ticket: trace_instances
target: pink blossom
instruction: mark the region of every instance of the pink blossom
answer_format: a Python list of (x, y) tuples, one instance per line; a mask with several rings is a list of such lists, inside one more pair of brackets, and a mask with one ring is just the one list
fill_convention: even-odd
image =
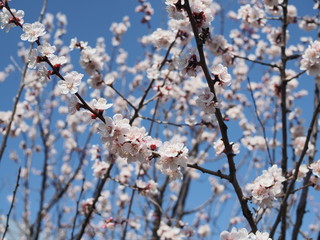
[(216, 80), (218, 80), (219, 85), (223, 87), (224, 88), (231, 85), (231, 76), (232, 75), (228, 74), (228, 69), (221, 64), (218, 64), (212, 68), (212, 73), (216, 78)]

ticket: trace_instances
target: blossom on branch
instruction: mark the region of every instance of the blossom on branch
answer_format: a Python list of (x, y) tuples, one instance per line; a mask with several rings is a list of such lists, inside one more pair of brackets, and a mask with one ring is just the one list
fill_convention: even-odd
[(177, 170), (179, 166), (186, 167), (188, 162), (188, 158), (187, 153), (188, 155), (188, 150), (184, 145), (184, 144), (180, 142), (171, 141), (169, 142), (164, 142), (162, 146), (161, 145), (158, 151), (158, 152), (160, 156), (157, 163), (161, 166), (161, 169), (169, 169), (173, 171)]
[(282, 175), (282, 170), (276, 165), (271, 166), (268, 170), (264, 170), (261, 176), (257, 177), (252, 183), (246, 185), (246, 190), (250, 192), (252, 199), (253, 202), (261, 207), (272, 207), (273, 202), (279, 197), (282, 192), (283, 187), (282, 183), (286, 180)]
[(39, 22), (36, 22), (31, 24), (27, 23), (23, 24), (23, 29), (24, 33), (21, 36), (21, 40), (26, 41), (33, 42), (37, 41), (39, 37), (44, 36), (46, 33), (45, 28), (43, 24)]
[(83, 76), (83, 74), (81, 74), (75, 71), (73, 71), (69, 73), (63, 78), (66, 80), (59, 80), (58, 85), (61, 90), (62, 95), (63, 94), (67, 94), (69, 93), (73, 94), (77, 92), (78, 90), (79, 85), (81, 84), (81, 80)]
[(316, 75), (320, 74), (320, 41), (316, 40), (307, 48), (302, 56), (301, 64), (300, 69), (302, 70), (306, 70), (308, 75), (316, 76)]
[(107, 104), (107, 100), (103, 98), (99, 98), (98, 100), (94, 99), (93, 101), (93, 105), (96, 109), (101, 110), (105, 110), (110, 108), (110, 106), (111, 108), (113, 104)]
[(212, 75), (216, 76), (215, 77), (215, 80), (217, 80), (219, 85), (224, 88), (231, 85), (231, 76), (228, 72), (228, 70), (226, 66), (225, 68), (222, 64), (218, 64), (212, 68)]
[(310, 164), (309, 168), (311, 169), (313, 174), (320, 178), (320, 160), (318, 160), (318, 161), (311, 164)]
[(243, 228), (242, 228), (238, 230), (236, 228), (232, 228), (232, 232), (224, 231), (220, 234), (220, 240), (271, 240), (273, 239), (269, 238), (269, 233), (265, 232), (263, 233), (259, 231), (258, 231), (255, 233), (249, 233), (247, 229)]
[(264, 26), (266, 22), (265, 17), (265, 12), (257, 7), (252, 7), (248, 4), (241, 6), (241, 7), (238, 11), (238, 18), (243, 20), (244, 23), (249, 26), (252, 27), (258, 28)]
[(0, 28), (2, 29), (6, 28), (6, 32), (9, 32), (10, 28), (16, 26), (18, 25), (16, 24), (23, 24), (24, 22), (23, 18), (24, 16), (24, 11), (22, 10), (10, 9), (12, 13), (15, 17), (12, 16), (8, 9), (5, 8), (4, 7), (0, 13), (0, 21), (1, 25)]

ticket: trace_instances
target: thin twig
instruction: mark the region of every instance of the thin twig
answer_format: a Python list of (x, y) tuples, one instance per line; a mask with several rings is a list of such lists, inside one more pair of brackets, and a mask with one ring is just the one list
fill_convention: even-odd
[(262, 129), (265, 142), (267, 148), (268, 158), (269, 156), (270, 165), (273, 165), (274, 161), (271, 156), (269, 145), (268, 141), (267, 140), (266, 131), (264, 126), (262, 122), (258, 113), (258, 111), (255, 99), (253, 93), (252, 86), (251, 88), (251, 83), (249, 77), (246, 79), (248, 80), (249, 88), (252, 100), (254, 105), (255, 111), (256, 116), (260, 125)]
[(280, 67), (278, 65), (274, 64), (267, 63), (257, 60), (250, 59), (250, 58), (237, 55), (233, 54), (234, 57), (237, 58), (243, 59), (249, 61), (253, 63), (255, 63), (266, 66), (273, 68), (275, 68), (279, 69)]
[(76, 204), (76, 213), (74, 217), (73, 222), (71, 234), (71, 239), (75, 238), (74, 237), (74, 232), (77, 219), (77, 217), (79, 214), (79, 207), (81, 198), (84, 191), (84, 187), (85, 179), (84, 177), (82, 180), (81, 190)]
[(194, 164), (187, 164), (188, 167), (196, 169), (202, 172), (203, 173), (204, 173), (215, 176), (222, 178), (220, 179), (225, 179), (229, 181), (231, 180), (229, 175), (223, 174), (220, 170), (216, 171), (214, 171), (198, 166), (200, 165)]
[(9, 227), (9, 221), (12, 209), (13, 209), (16, 196), (17, 190), (19, 186), (19, 182), (20, 178), (21, 168), (19, 167), (17, 178), (15, 186), (13, 193), (11, 204), (8, 212), (7, 215), (6, 223), (4, 232), (2, 238), (2, 240), (4, 240)]

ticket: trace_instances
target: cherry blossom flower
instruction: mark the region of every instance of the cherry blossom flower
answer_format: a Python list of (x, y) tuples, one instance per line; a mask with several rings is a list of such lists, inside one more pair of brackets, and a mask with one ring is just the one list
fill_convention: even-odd
[[(294, 146), (295, 146), (294, 151), (295, 154), (297, 155), (301, 155), (302, 152), (306, 141), (306, 137), (304, 136), (300, 136), (296, 138), (295, 138), (293, 142)], [(313, 144), (310, 142), (308, 142), (308, 149), (306, 153), (308, 155), (312, 155), (315, 149)]]
[(69, 73), (63, 78), (66, 80), (59, 80), (58, 85), (60, 87), (61, 91), (62, 94), (66, 94), (70, 93), (73, 94), (77, 92), (83, 76), (83, 74), (81, 74), (75, 71), (73, 71)]
[(311, 164), (310, 163), (309, 169), (311, 169), (313, 174), (320, 178), (320, 160), (318, 160), (318, 161)]
[(42, 67), (38, 69), (37, 70), (37, 75), (39, 80), (42, 84), (46, 84), (50, 79), (50, 76), (51, 74), (46, 67), (42, 65)]
[(136, 186), (140, 189), (138, 189), (140, 194), (144, 196), (153, 196), (157, 194), (158, 194), (158, 183), (157, 183), (153, 180), (149, 180), (148, 182), (144, 182), (141, 180), (137, 180), (136, 182)]
[(103, 60), (102, 62), (101, 56), (98, 55), (97, 50), (97, 49), (89, 47), (87, 47), (81, 51), (80, 64), (89, 75), (91, 75), (97, 72), (101, 72), (101, 71), (103, 67)]
[(161, 48), (167, 49), (172, 42), (173, 42), (175, 38), (175, 34), (171, 31), (167, 30), (164, 30), (159, 28), (154, 32), (152, 33), (151, 37), (152, 41), (156, 47)]
[(54, 67), (59, 68), (64, 64), (67, 63), (67, 58), (65, 56), (61, 56), (51, 55), (49, 58), (49, 59), (51, 63)]
[(85, 49), (87, 47), (88, 43), (89, 42), (79, 41), (78, 41), (76, 37), (74, 39), (73, 37), (70, 41), (69, 49), (72, 51), (73, 50), (76, 48)]
[[(308, 167), (304, 164), (300, 165), (298, 173), (297, 180), (298, 182), (302, 181), (305, 176), (306, 178), (306, 176), (309, 171)], [(292, 174), (296, 173), (295, 172), (295, 169), (293, 169)]]
[[(222, 139), (218, 139), (220, 140), (215, 141), (213, 145), (213, 146), (215, 150), (216, 155), (219, 155), (223, 153), (224, 151), (225, 153), (225, 147), (223, 142)], [(230, 142), (230, 144), (232, 147), (232, 151), (234, 154), (238, 154), (240, 152), (239, 148), (240, 150), (240, 145), (237, 143)]]
[[(272, 28), (270, 32), (267, 36), (268, 39), (272, 45), (278, 46), (280, 47), (284, 45), (284, 37), (282, 35), (282, 30), (279, 26), (279, 28)], [(286, 32), (286, 43), (290, 37), (288, 29)]]
[(55, 46), (51, 46), (50, 44), (46, 42), (45, 44), (44, 42), (44, 44), (37, 47), (39, 52), (44, 56), (50, 57), (54, 55), (52, 54), (56, 51), (56, 47)]
[(93, 171), (93, 175), (98, 178), (103, 178), (109, 169), (110, 165), (109, 163), (103, 161), (97, 160), (96, 160), (93, 165), (92, 167)]
[(183, 54), (175, 55), (173, 58), (173, 62), (175, 66), (176, 67), (180, 70), (184, 69), (188, 65), (189, 57), (187, 54), (181, 53)]
[(103, 98), (99, 98), (98, 100), (94, 99), (93, 101), (93, 105), (96, 109), (101, 110), (105, 110), (111, 107), (112, 107), (113, 104), (107, 104), (107, 100)]
[(244, 228), (237, 230), (236, 228), (232, 228), (232, 230), (231, 232), (225, 231), (221, 232), (220, 237), (221, 240), (247, 240), (248, 238), (248, 231)]
[(249, 237), (249, 240), (271, 240), (273, 239), (269, 238), (269, 233), (266, 232), (262, 232), (258, 231), (254, 234), (255, 233), (250, 233), (248, 237)]
[(80, 209), (81, 213), (85, 215), (89, 213), (91, 209), (93, 204), (93, 200), (94, 200), (93, 198), (89, 198), (87, 199), (82, 201), (80, 205)]
[(317, 25), (317, 24), (316, 20), (310, 17), (306, 16), (304, 17), (300, 20), (298, 24), (300, 28), (306, 31), (311, 31), (315, 29), (316, 29)]
[(176, 240), (180, 240), (182, 239), (182, 235), (181, 230), (180, 228), (174, 226), (170, 226), (165, 223), (166, 222), (161, 221), (161, 223), (159, 229), (157, 230), (157, 234), (160, 238), (160, 240), (166, 240), (171, 239), (171, 240), (175, 239)]
[(310, 75), (315, 76), (319, 74), (320, 74), (320, 41), (316, 40), (318, 41), (315, 41), (307, 48), (302, 56), (301, 64), (300, 69), (303, 70), (307, 70), (307, 74)]
[(252, 201), (256, 204), (262, 207), (271, 207), (273, 203), (282, 192), (283, 187), (282, 182), (286, 181), (284, 180), (286, 179), (282, 176), (282, 172), (281, 169), (276, 165), (271, 166), (268, 170), (263, 170), (263, 171), (262, 175), (256, 178), (253, 182), (254, 183), (248, 184), (246, 186), (246, 190), (250, 192), (252, 196)]
[(177, 5), (178, 0), (166, 0), (165, 4), (167, 5), (166, 9), (168, 13), (169, 17), (170, 17), (177, 20), (185, 18), (184, 11), (178, 7), (177, 7), (176, 3)]
[(72, 115), (76, 113), (78, 110), (79, 112), (80, 106), (80, 104), (77, 97), (74, 95), (72, 95), (69, 101), (68, 106), (68, 111), (70, 115)]
[(240, 7), (240, 8), (238, 11), (238, 18), (243, 20), (243, 22), (251, 27), (256, 27), (256, 28), (264, 26), (266, 22), (265, 18), (265, 14), (263, 10), (258, 8), (254, 6), (253, 7), (248, 4), (245, 5)]
[(23, 24), (23, 29), (24, 33), (21, 36), (21, 40), (25, 41), (34, 42), (40, 37), (45, 35), (46, 33), (45, 28), (43, 24), (39, 22), (36, 22), (31, 24), (27, 23)]
[(158, 160), (158, 164), (160, 165), (162, 169), (169, 169), (173, 171), (177, 170), (179, 166), (186, 167), (188, 162), (188, 158), (187, 153), (188, 155), (188, 150), (184, 145), (183, 143), (177, 142), (172, 142), (174, 141), (168, 142), (168, 141), (163, 143), (160, 147), (158, 151), (158, 153), (160, 156)]
[(261, 136), (246, 136), (245, 138), (241, 139), (241, 143), (245, 146), (251, 151), (255, 149), (266, 150), (266, 144), (265, 139)]
[(311, 176), (310, 181), (310, 182), (314, 184), (314, 186), (313, 186), (316, 191), (320, 191), (320, 177), (316, 176)]
[(15, 19), (13, 18), (11, 14), (7, 8), (3, 8), (1, 12), (0, 10), (0, 22), (1, 24), (0, 28), (2, 29), (6, 28), (6, 32), (9, 32), (10, 28), (13, 27), (17, 26), (18, 25), (14, 22), (17, 21), (22, 25), (24, 22), (23, 18), (24, 16), (24, 11), (22, 10), (10, 9), (12, 13), (15, 17)]
[(269, 238), (269, 233), (265, 232), (263, 233), (259, 231), (258, 231), (255, 233), (248, 233), (247, 229), (243, 228), (242, 228), (238, 230), (236, 228), (232, 228), (232, 232), (224, 231), (220, 234), (220, 239), (223, 240), (271, 240), (273, 239)]
[(216, 80), (218, 80), (219, 85), (223, 87), (224, 88), (231, 85), (231, 76), (232, 75), (228, 74), (228, 69), (221, 64), (218, 64), (212, 68), (212, 73), (216, 78)]
[(210, 90), (209, 88), (205, 88), (204, 93), (200, 94), (196, 100), (196, 102), (201, 108), (204, 112), (209, 114), (210, 112), (211, 114), (215, 113), (217, 107), (220, 107), (220, 104), (216, 102), (213, 101), (214, 95)]
[(28, 68), (34, 69), (35, 67), (36, 69), (38, 62), (39, 64), (38, 59), (38, 53), (37, 49), (32, 49), (29, 55), (28, 60)]
[(211, 38), (213, 39), (208, 40), (207, 45), (210, 51), (216, 56), (220, 56), (224, 54), (228, 49), (229, 46), (228, 45), (226, 40), (223, 36), (219, 35), (215, 35)]
[(206, 224), (202, 225), (198, 227), (198, 231), (197, 231), (199, 236), (202, 238), (203, 238), (207, 237), (210, 233), (211, 230), (209, 224)]

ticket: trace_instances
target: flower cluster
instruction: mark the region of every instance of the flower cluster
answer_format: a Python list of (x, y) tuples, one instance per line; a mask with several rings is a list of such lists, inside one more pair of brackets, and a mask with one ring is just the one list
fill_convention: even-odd
[(271, 166), (268, 170), (264, 170), (261, 176), (257, 177), (252, 183), (246, 185), (246, 189), (250, 192), (252, 197), (252, 201), (256, 204), (262, 207), (271, 207), (273, 202), (282, 192), (283, 185), (282, 184), (286, 179), (282, 176), (282, 172), (280, 167), (279, 169), (276, 165)]
[(151, 38), (150, 40), (153, 42), (156, 47), (161, 48), (167, 49), (172, 42), (174, 41), (175, 37), (173, 32), (168, 30), (164, 30), (159, 28), (154, 32), (152, 33)]
[[(101, 136), (101, 140), (107, 147), (110, 153), (119, 155), (121, 157), (127, 159), (127, 163), (139, 161), (139, 162), (149, 164), (149, 161), (157, 155), (159, 158), (156, 166), (165, 174), (170, 176), (174, 179), (181, 176), (180, 167), (186, 167), (188, 160), (187, 156), (188, 150), (183, 143), (173, 141), (161, 143), (162, 142), (147, 135), (145, 128), (139, 128), (135, 126), (131, 126), (128, 119), (123, 118), (122, 114), (117, 114), (112, 117), (114, 118), (106, 117), (105, 119), (105, 123), (100, 123), (98, 127), (98, 132)], [(154, 151), (158, 149), (157, 153)]]
[(256, 27), (256, 28), (264, 26), (266, 22), (265, 17), (265, 13), (263, 10), (256, 7), (253, 7), (248, 4), (247, 5), (241, 6), (241, 7), (238, 11), (238, 18), (243, 20), (243, 22), (247, 25), (251, 27)]
[(207, 114), (211, 114), (215, 113), (216, 109), (216, 108), (220, 108), (220, 104), (219, 103), (214, 101), (214, 95), (210, 90), (209, 88), (205, 88), (204, 93), (200, 94), (196, 100), (196, 103), (201, 107), (202, 111)]
[(302, 56), (301, 64), (300, 69), (302, 70), (306, 70), (308, 75), (316, 76), (316, 75), (320, 74), (320, 41), (315, 41), (307, 48)]
[[(304, 136), (299, 136), (294, 139), (293, 143), (295, 147), (294, 149), (294, 153), (297, 155), (301, 155), (303, 151), (306, 140), (306, 137)], [(314, 145), (310, 142), (308, 142), (308, 150), (307, 148), (306, 154), (310, 156), (314, 153), (315, 149)]]
[(265, 232), (263, 233), (259, 231), (258, 231), (255, 233), (251, 233), (249, 234), (247, 229), (243, 228), (238, 230), (235, 228), (234, 228), (230, 231), (232, 232), (224, 231), (220, 234), (220, 239), (223, 240), (271, 240), (273, 239), (269, 238), (269, 233)]
[[(11, 9), (11, 13), (10, 14), (9, 10), (5, 8), (4, 7), (0, 13), (0, 21), (1, 25), (0, 28), (3, 29), (5, 28), (7, 33), (8, 31), (9, 33), (10, 28), (16, 26), (19, 22), (19, 24), (23, 24), (24, 22), (23, 18), (24, 16), (24, 11), (21, 10)], [(11, 14), (12, 13), (15, 17), (13, 18)]]
[(182, 167), (186, 167), (188, 162), (188, 150), (184, 145), (183, 143), (172, 141), (168, 142), (168, 141), (162, 144), (159, 149), (158, 152), (160, 155), (159, 159), (157, 163), (157, 164), (161, 171), (168, 175), (173, 175), (170, 173), (174, 173), (178, 171), (179, 171), (180, 166)]

